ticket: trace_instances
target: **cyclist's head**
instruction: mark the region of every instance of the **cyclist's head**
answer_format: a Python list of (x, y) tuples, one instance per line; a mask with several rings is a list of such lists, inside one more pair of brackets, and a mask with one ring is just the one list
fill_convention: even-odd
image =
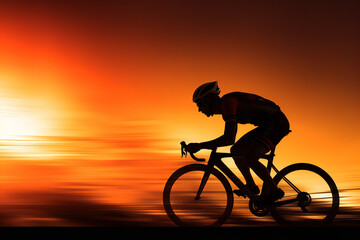
[(213, 115), (214, 113), (214, 103), (220, 99), (218, 95), (219, 95), (220, 91), (217, 81), (214, 82), (206, 83), (202, 85), (196, 89), (193, 96), (193, 100), (197, 105), (199, 109), (200, 112), (204, 113), (208, 117)]
[(193, 102), (197, 103), (203, 100), (210, 94), (212, 94), (219, 95), (220, 91), (219, 87), (218, 86), (218, 82), (216, 81), (214, 82), (212, 82), (206, 83), (198, 87), (195, 91), (193, 95)]

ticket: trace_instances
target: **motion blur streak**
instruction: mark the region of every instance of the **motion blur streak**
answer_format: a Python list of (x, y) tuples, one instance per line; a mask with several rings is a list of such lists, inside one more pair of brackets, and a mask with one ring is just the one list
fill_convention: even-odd
[[(224, 131), (221, 117), (207, 118), (198, 113), (191, 99), (194, 89), (202, 83), (217, 80), (223, 94), (232, 91), (239, 91), (255, 93), (275, 101), (288, 116), (293, 132), (277, 147), (276, 165), (280, 168), (295, 162), (309, 162), (320, 166), (332, 176), (340, 189), (341, 205), (337, 225), (359, 224), (360, 192), (360, 165), (358, 160), (360, 103), (359, 97), (360, 59), (359, 4), (351, 1), (339, 4), (332, 2), (254, 4), (246, 1), (229, 1), (225, 4), (217, 1), (137, 1), (90, 1), (80, 0), (48, 1), (5, 1), (0, 1), (0, 226), (172, 226), (162, 207), (162, 191), (167, 178), (179, 167), (192, 161), (180, 158), (179, 142), (205, 141), (219, 136)], [(227, 225), (274, 225), (270, 217), (259, 219), (249, 213), (246, 200), (237, 199), (234, 211)], [(253, 127), (239, 126), (238, 138)], [(210, 152), (202, 151), (204, 157)]]

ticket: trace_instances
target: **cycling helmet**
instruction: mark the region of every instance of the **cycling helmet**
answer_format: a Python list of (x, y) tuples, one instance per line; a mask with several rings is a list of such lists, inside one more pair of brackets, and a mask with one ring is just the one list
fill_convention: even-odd
[(218, 82), (216, 81), (214, 82), (212, 82), (206, 83), (198, 87), (195, 91), (193, 97), (193, 102), (197, 103), (209, 94), (213, 93), (214, 94), (219, 95), (220, 91), (219, 87), (218, 86)]

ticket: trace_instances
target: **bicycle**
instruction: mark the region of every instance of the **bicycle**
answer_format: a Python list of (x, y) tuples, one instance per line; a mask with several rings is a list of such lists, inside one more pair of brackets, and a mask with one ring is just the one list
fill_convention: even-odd
[[(191, 164), (180, 168), (173, 173), (166, 182), (163, 193), (163, 206), (169, 218), (179, 226), (221, 226), (231, 215), (234, 202), (234, 194), (249, 199), (249, 208), (251, 213), (260, 217), (265, 216), (270, 213), (277, 223), (302, 225), (331, 224), (336, 216), (339, 206), (339, 193), (335, 183), (328, 173), (314, 165), (306, 163), (298, 163), (290, 165), (279, 171), (273, 164), (275, 149), (260, 158), (268, 160), (267, 167), (269, 172), (273, 169), (276, 174), (273, 178), (275, 182), (285, 193), (284, 197), (270, 204), (261, 202), (244, 184), (225, 164), (221, 159), (232, 157), (231, 153), (219, 153), (216, 148), (212, 150), (207, 164)], [(187, 156), (187, 146), (185, 142), (181, 142), (181, 154)], [(198, 159), (193, 153), (189, 152), (191, 157), (198, 162), (205, 162), (205, 159)], [(234, 193), (228, 179), (240, 189)]]

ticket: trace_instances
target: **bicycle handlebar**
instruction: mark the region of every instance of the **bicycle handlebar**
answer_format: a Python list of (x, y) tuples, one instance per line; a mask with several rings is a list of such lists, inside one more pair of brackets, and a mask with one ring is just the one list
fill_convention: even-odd
[(191, 157), (195, 160), (200, 162), (204, 162), (206, 160), (203, 158), (198, 158), (195, 156), (193, 155), (195, 154), (187, 150), (187, 143), (186, 145), (185, 141), (183, 141), (179, 144), (181, 144), (181, 152), (182, 156), (181, 154), (182, 158), (185, 154), (185, 157), (187, 157), (187, 153), (189, 152)]

